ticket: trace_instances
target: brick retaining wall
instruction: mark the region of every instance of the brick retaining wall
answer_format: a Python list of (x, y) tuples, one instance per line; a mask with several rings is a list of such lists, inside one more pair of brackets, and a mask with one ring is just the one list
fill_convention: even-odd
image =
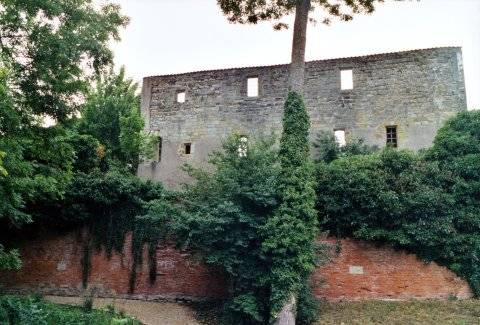
[[(315, 284), (315, 293), (317, 297), (332, 300), (351, 300), (374, 299), (447, 298), (452, 295), (461, 298), (471, 297), (471, 292), (466, 282), (455, 275), (449, 270), (434, 263), (425, 264), (414, 255), (384, 247), (377, 247), (370, 243), (346, 239), (338, 242), (341, 247), (330, 263), (317, 269), (312, 279)], [(181, 299), (196, 300), (208, 298), (218, 298), (226, 295), (226, 283), (219, 272), (205, 267), (197, 262), (187, 253), (179, 251), (170, 246), (159, 247), (157, 254), (157, 279), (153, 286), (149, 284), (147, 258), (145, 251), (143, 265), (139, 268), (134, 294), (128, 294), (131, 265), (131, 238), (128, 237), (122, 254), (115, 254), (108, 260), (104, 251), (93, 254), (88, 291), (103, 297), (113, 296), (138, 299)], [(82, 251), (81, 239), (75, 233), (59, 236), (50, 235), (24, 244), (28, 249), (21, 249), (24, 265), (21, 271), (0, 273), (0, 288), (12, 292), (39, 292), (44, 294), (67, 295), (80, 295), (85, 294), (82, 284), (82, 269), (81, 265)], [(330, 243), (337, 243), (332, 238)]]

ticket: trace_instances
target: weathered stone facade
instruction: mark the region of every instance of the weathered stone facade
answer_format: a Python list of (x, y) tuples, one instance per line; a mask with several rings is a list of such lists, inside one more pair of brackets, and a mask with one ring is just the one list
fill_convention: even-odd
[[(397, 126), (398, 148), (420, 149), (430, 145), (437, 130), (447, 118), (462, 110), (466, 110), (466, 99), (461, 49), (456, 47), (439, 48), (307, 62), (304, 98), (311, 118), (311, 135), (312, 141), (320, 130), (345, 130), (347, 141), (353, 137), (364, 138), (368, 144), (384, 146), (386, 142), (386, 126)], [(185, 163), (204, 164), (210, 151), (218, 147), (223, 139), (233, 132), (246, 135), (259, 134), (281, 133), (281, 120), (284, 102), (288, 89), (288, 65), (228, 69), (149, 77), (144, 79), (142, 93), (142, 113), (146, 122), (146, 130), (162, 138), (161, 157), (155, 161), (141, 165), (139, 169), (139, 176), (161, 181), (169, 187), (186, 180), (178, 168)], [(353, 70), (353, 90), (341, 90), (340, 70)], [(247, 97), (247, 78), (259, 78), (258, 97)], [(177, 102), (177, 94), (185, 92), (185, 102)], [(186, 143), (191, 144), (191, 153), (185, 154)]]

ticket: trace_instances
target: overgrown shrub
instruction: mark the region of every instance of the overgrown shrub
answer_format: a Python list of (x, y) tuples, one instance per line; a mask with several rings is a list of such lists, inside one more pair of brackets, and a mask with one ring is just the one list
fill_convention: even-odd
[(342, 157), (329, 163), (321, 162), (317, 164), (317, 208), (320, 212), (322, 228), (338, 236), (351, 236), (361, 239), (387, 243), (414, 253), (427, 261), (434, 261), (449, 268), (467, 280), (476, 295), (480, 294), (480, 134), (478, 127), (480, 123), (480, 112), (469, 112), (460, 114), (451, 120), (440, 130), (432, 148), (422, 153), (417, 153), (387, 148), (375, 154)]
[[(153, 269), (156, 264), (152, 259), (154, 258), (158, 241), (166, 236), (166, 219), (162, 207), (168, 207), (169, 194), (161, 184), (142, 180), (123, 171), (114, 169), (106, 173), (96, 172), (88, 174), (78, 173), (69, 188), (65, 199), (60, 210), (63, 217), (58, 227), (67, 227), (79, 229), (83, 227), (87, 229), (87, 240), (84, 244), (84, 254), (82, 259), (83, 271), (83, 284), (87, 285), (89, 275), (90, 259), (94, 250), (106, 249), (107, 257), (111, 257), (113, 251), (121, 254), (127, 233), (133, 233), (132, 246), (133, 263), (130, 282), (130, 292), (134, 289), (136, 278), (136, 268), (142, 264), (142, 252), (145, 244), (149, 245), (150, 257), (149, 264)], [(156, 273), (152, 271), (150, 276), (153, 283)]]
[(206, 264), (218, 267), (224, 271), (229, 282), (229, 298), (224, 307), (223, 322), (234, 324), (264, 324), (268, 322), (269, 308), (269, 268), (262, 250), (263, 235), (262, 230), (272, 212), (278, 205), (277, 185), (279, 170), (276, 151), (273, 149), (274, 139), (256, 141), (249, 138), (246, 155), (239, 155), (240, 136), (234, 136), (223, 144), (223, 150), (213, 153), (210, 160), (214, 169), (213, 173), (188, 167), (186, 171), (197, 180), (194, 184), (186, 186), (185, 191), (180, 194), (178, 205), (181, 207), (174, 223), (174, 232), (182, 245), (194, 251)]
[(37, 325), (73, 325), (84, 324), (95, 325), (116, 324), (137, 325), (141, 324), (137, 320), (107, 311), (93, 309), (85, 311), (80, 307), (61, 306), (41, 300), (30, 297), (4, 296), (0, 296), (0, 324)]
[(298, 294), (302, 285), (309, 280), (310, 273), (314, 270), (317, 252), (315, 244), (317, 232), (317, 214), (315, 210), (315, 181), (310, 151), (309, 134), (310, 122), (302, 96), (295, 92), (289, 92), (284, 108), (283, 127), (279, 150), (280, 172), (278, 182), (280, 204), (263, 228), (266, 237), (263, 246), (264, 255), (268, 256), (270, 292), (270, 319), (275, 320), (287, 302), (291, 302)]
[(339, 158), (348, 156), (369, 154), (379, 150), (378, 146), (373, 146), (365, 144), (364, 140), (360, 138), (352, 138), (343, 146), (341, 146), (337, 143), (333, 132), (322, 131), (317, 134), (317, 137), (313, 143), (315, 160), (318, 162), (321, 161), (328, 163)]

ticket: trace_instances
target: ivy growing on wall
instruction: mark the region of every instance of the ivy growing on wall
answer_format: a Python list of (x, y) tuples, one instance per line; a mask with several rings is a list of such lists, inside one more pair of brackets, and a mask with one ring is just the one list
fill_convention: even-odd
[(132, 233), (132, 242), (131, 251), (133, 263), (131, 270), (130, 283), (130, 293), (134, 290), (136, 278), (136, 270), (143, 262), (142, 257), (144, 245), (148, 245), (150, 273), (150, 281), (154, 283), (156, 274), (155, 267), (156, 248), (159, 242), (166, 237), (166, 225), (165, 218), (170, 211), (165, 203), (169, 194), (163, 188), (160, 184), (141, 180), (127, 173), (116, 170), (112, 170), (104, 174), (99, 172), (88, 174), (79, 173), (69, 188), (63, 206), (64, 227), (68, 224), (78, 230), (84, 230), (82, 266), (82, 278), (84, 287), (87, 286), (90, 270), (91, 258), (94, 251), (104, 249), (109, 259), (114, 252), (119, 253), (123, 251), (125, 240), (128, 233)]
[(317, 217), (315, 209), (315, 182), (310, 151), (309, 132), (310, 124), (309, 117), (302, 96), (295, 92), (290, 92), (284, 107), (283, 126), (283, 132), (280, 141), (279, 159), (280, 163), (280, 173), (278, 182), (280, 205), (264, 227), (266, 238), (263, 244), (263, 249), (269, 260), (270, 270), (269, 269), (271, 319), (276, 319), (284, 305), (290, 300), (295, 301), (302, 285), (308, 281), (310, 273), (314, 270), (316, 257), (315, 243), (317, 232)]

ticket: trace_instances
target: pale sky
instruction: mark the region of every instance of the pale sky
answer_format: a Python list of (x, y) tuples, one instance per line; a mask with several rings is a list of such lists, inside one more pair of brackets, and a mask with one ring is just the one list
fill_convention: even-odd
[[(127, 74), (139, 82), (146, 76), (211, 69), (289, 63), (290, 57), (292, 30), (274, 31), (270, 22), (257, 25), (239, 25), (228, 23), (214, 0), (111, 0), (122, 5), (124, 15), (131, 17), (131, 23), (122, 33), (122, 41), (113, 45), (116, 57), (116, 64), (126, 66)], [(462, 46), (463, 52), (468, 108), (480, 108), (480, 0), (428, 0), (397, 2), (386, 0), (385, 4), (380, 4), (372, 15), (355, 16), (352, 22), (333, 22), (331, 26), (309, 24), (306, 55), (307, 60), (343, 57), (442, 46)], [(319, 11), (315, 16), (321, 18)]]

